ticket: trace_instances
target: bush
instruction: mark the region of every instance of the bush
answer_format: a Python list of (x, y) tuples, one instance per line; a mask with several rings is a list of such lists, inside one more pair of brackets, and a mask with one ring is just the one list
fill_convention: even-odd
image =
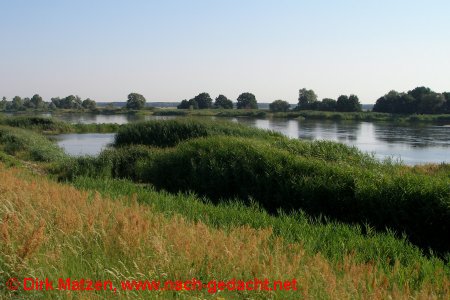
[(52, 118), (41, 117), (31, 116), (19, 116), (17, 117), (10, 117), (0, 120), (0, 123), (8, 126), (34, 130), (41, 131), (46, 131), (55, 133), (66, 132), (70, 131), (71, 127), (69, 124), (62, 122)]
[(363, 224), (367, 222), (379, 229), (392, 228), (399, 234), (405, 232), (412, 242), (426, 248), (431, 247), (436, 250), (444, 252), (450, 250), (450, 241), (444, 237), (450, 235), (450, 188), (446, 179), (429, 177), (416, 174), (380, 174), (347, 165), (330, 164), (322, 160), (297, 156), (264, 143), (253, 140), (227, 137), (209, 137), (181, 143), (177, 148), (158, 152), (142, 169), (141, 180), (172, 192), (191, 190), (208, 197), (213, 201), (218, 202), (222, 199), (237, 197), (249, 203), (252, 198), (273, 213), (280, 208), (288, 211), (301, 209), (313, 215), (323, 214), (338, 220)]
[(161, 147), (172, 147), (183, 141), (194, 138), (215, 135), (229, 135), (234, 136), (257, 137), (271, 138), (272, 137), (283, 137), (278, 133), (251, 128), (247, 126), (228, 122), (192, 119), (178, 119), (176, 120), (151, 121), (129, 124), (119, 129), (115, 139), (115, 146), (119, 146), (135, 144), (140, 144)]
[(58, 161), (66, 158), (66, 156), (62, 149), (45, 137), (37, 133), (17, 128), (0, 126), (0, 149), (11, 155), (17, 156), (22, 159), (36, 161), (49, 162)]

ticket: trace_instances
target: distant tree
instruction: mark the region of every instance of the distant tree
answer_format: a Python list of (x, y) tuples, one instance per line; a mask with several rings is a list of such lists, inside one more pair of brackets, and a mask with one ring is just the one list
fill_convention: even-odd
[(315, 107), (313, 106), (317, 104), (317, 96), (313, 90), (308, 90), (304, 88), (299, 90), (299, 94), (298, 103), (297, 109), (304, 110), (308, 109), (312, 109)]
[[(70, 95), (62, 99), (60, 99), (59, 104), (59, 108), (64, 109), (74, 109), (78, 108), (79, 100), (76, 96), (72, 95)], [(81, 105), (80, 106), (81, 108)]]
[(349, 97), (345, 95), (341, 95), (337, 100), (336, 105), (336, 110), (340, 112), (354, 112), (361, 111), (362, 109), (361, 105), (357, 96), (355, 95), (350, 95), (350, 97)]
[(52, 102), (55, 106), (55, 108), (62, 108), (60, 107), (61, 105), (61, 99), (58, 97), (53, 97), (55, 98), (51, 98), (51, 104)]
[(6, 97), (2, 97), (2, 101), (0, 103), (0, 110), (5, 110), (8, 102), (7, 103), (7, 99)]
[(258, 108), (257, 101), (255, 95), (251, 94), (253, 93), (242, 93), (237, 99), (237, 109), (256, 109)]
[(290, 109), (290, 105), (287, 101), (283, 100), (276, 100), (269, 104), (269, 109), (274, 112), (285, 112), (289, 110)]
[(51, 110), (56, 110), (57, 108), (55, 104), (53, 103), (55, 102), (51, 102), (48, 106), (48, 109)]
[(196, 102), (195, 98), (191, 99), (188, 101), (189, 107), (187, 108), (192, 109), (199, 109), (199, 105), (197, 101)]
[(446, 101), (445, 106), (444, 104), (444, 109), (445, 113), (450, 113), (450, 92), (444, 92), (443, 95)]
[(135, 93), (130, 93), (128, 96), (128, 98), (126, 106), (127, 109), (139, 110), (145, 107), (146, 99), (142, 95)]
[(96, 109), (96, 103), (95, 101), (90, 99), (91, 98), (89, 98), (85, 99), (82, 103), (82, 107), (85, 109), (94, 110)]
[(199, 106), (197, 101), (196, 101), (195, 98), (188, 100), (182, 100), (180, 104), (176, 107), (179, 109), (199, 109)]
[(189, 109), (189, 101), (185, 99), (183, 100), (182, 100), (180, 104), (176, 107), (179, 109)]
[(423, 87), (417, 87), (412, 90), (408, 91), (408, 94), (412, 96), (414, 98), (419, 101), (425, 96), (429, 94), (433, 93), (431, 89), (427, 87)]
[(212, 100), (209, 94), (204, 92), (205, 93), (201, 93), (193, 98), (197, 102), (199, 110), (200, 109), (204, 109), (211, 108), (212, 106)]
[(11, 109), (14, 110), (22, 110), (26, 108), (23, 105), (23, 101), (21, 97), (19, 96), (15, 96), (12, 101)]
[(43, 107), (43, 101), (42, 97), (37, 94), (35, 94), (30, 100), (31, 103), (33, 104), (34, 108), (38, 109)]
[(217, 108), (228, 109), (232, 109), (233, 107), (233, 102), (225, 96), (223, 95), (219, 95), (215, 100), (214, 107)]
[(427, 94), (423, 95), (422, 96), (418, 104), (418, 111), (419, 113), (428, 114), (433, 114), (444, 113), (446, 101), (444, 95), (432, 92), (432, 93)]
[(26, 97), (27, 98), (23, 98), (23, 106), (28, 109), (34, 109), (36, 108), (34, 104), (32, 103), (30, 98)]
[(318, 110), (325, 111), (336, 111), (336, 108), (337, 104), (336, 100), (328, 98), (324, 98), (321, 102), (318, 103)]

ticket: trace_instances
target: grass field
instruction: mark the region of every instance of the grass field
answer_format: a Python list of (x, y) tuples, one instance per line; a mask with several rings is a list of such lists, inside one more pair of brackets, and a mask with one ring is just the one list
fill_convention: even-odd
[[(369, 245), (370, 240), (391, 239), (406, 250), (410, 249), (417, 260), (403, 263), (385, 258), (378, 261), (358, 262), (357, 255), (350, 253), (340, 258), (328, 258), (322, 253), (305, 248), (303, 240), (292, 242), (275, 233), (272, 226), (253, 227), (248, 225), (229, 222), (225, 226), (191, 219), (175, 212), (164, 214), (146, 203), (139, 203), (136, 196), (117, 197), (113, 199), (98, 194), (79, 191), (71, 187), (32, 176), (21, 170), (0, 167), (2, 179), (0, 183), (1, 197), (0, 215), (1, 243), (1, 281), (5, 282), (11, 277), (23, 278), (29, 276), (40, 278), (88, 278), (114, 281), (117, 293), (107, 291), (72, 294), (76, 298), (128, 298), (132, 299), (197, 297), (211, 299), (234, 297), (241, 298), (268, 299), (305, 298), (309, 299), (328, 298), (336, 299), (349, 298), (377, 299), (396, 298), (445, 298), (449, 296), (448, 268), (436, 259), (425, 259), (411, 247), (390, 237), (359, 237)], [(207, 291), (159, 292), (120, 291), (120, 281), (136, 279), (189, 279), (193, 276), (203, 281), (237, 278), (247, 280), (256, 277), (274, 280), (289, 280), (296, 278), (300, 286), (298, 291), (269, 292), (265, 291), (223, 292), (211, 294)], [(2, 288), (3, 297), (64, 298), (71, 298), (65, 291), (31, 292), (21, 291), (14, 294)], [(323, 234), (327, 226), (302, 225)], [(161, 203), (174, 195), (152, 193)], [(264, 216), (262, 212), (253, 211), (254, 216)], [(358, 236), (352, 229), (347, 228), (348, 232)], [(277, 224), (289, 222), (288, 217)], [(197, 207), (203, 204), (193, 202)], [(330, 227), (327, 232), (335, 231)], [(271, 220), (267, 214), (265, 220)], [(291, 225), (303, 223), (297, 221)]]

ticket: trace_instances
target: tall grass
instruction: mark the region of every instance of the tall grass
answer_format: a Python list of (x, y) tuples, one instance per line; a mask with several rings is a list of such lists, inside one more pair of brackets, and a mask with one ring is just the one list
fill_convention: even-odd
[(17, 157), (20, 159), (43, 162), (57, 162), (66, 159), (67, 157), (61, 148), (45, 137), (37, 133), (27, 130), (4, 126), (0, 126), (0, 151), (4, 151), (6, 153)]
[(76, 133), (110, 133), (117, 132), (122, 125), (116, 124), (70, 124), (59, 120), (55, 118), (32, 116), (15, 116), (13, 117), (6, 117), (0, 118), (0, 124), (8, 126), (31, 130), (42, 133), (47, 134)]
[[(274, 229), (265, 222), (276, 220), (262, 212), (237, 211), (242, 209), (236, 206), (231, 212), (241, 220), (249, 217), (262, 225), (258, 229), (240, 225), (230, 217), (227, 228), (212, 226), (200, 220), (195, 222), (176, 213), (162, 214), (150, 206), (138, 204), (139, 196), (121, 197), (112, 200), (98, 194), (87, 193), (40, 178), (30, 177), (17, 170), (6, 170), (0, 166), (1, 181), (0, 208), (0, 281), (5, 282), (11, 277), (55, 278), (64, 277), (112, 280), (117, 287), (119, 281), (124, 279), (186, 280), (194, 277), (203, 281), (238, 279), (248, 280), (254, 277), (283, 280), (297, 278), (300, 284), (299, 292), (223, 292), (210, 294), (205, 290), (194, 292), (123, 292), (119, 290), (117, 294), (105, 292), (66, 293), (59, 291), (13, 292), (0, 288), (1, 297), (39, 297), (50, 299), (86, 297), (91, 299), (118, 298), (142, 299), (155, 298), (185, 298), (194, 297), (205, 299), (229, 298), (278, 299), (303, 298), (307, 299), (328, 298), (338, 299), (349, 298), (377, 299), (396, 298), (449, 298), (449, 270), (437, 259), (430, 260), (420, 256), (417, 250), (392, 238), (393, 243), (405, 246), (405, 253), (411, 253), (418, 260), (405, 264), (398, 261), (358, 262), (354, 254), (348, 254), (337, 260), (306, 249), (303, 241), (291, 242), (274, 233)], [(342, 234), (341, 239), (356, 233), (352, 230), (345, 232), (345, 227), (320, 227), (316, 233)], [(127, 188), (116, 181), (99, 181), (119, 195)], [(280, 219), (275, 227), (296, 225), (311, 230), (315, 227), (286, 219)], [(145, 200), (150, 203), (172, 197), (182, 197), (150, 192)], [(320, 244), (325, 244), (326, 235), (321, 237), (311, 231), (302, 236), (310, 236)], [(373, 242), (390, 237), (375, 236), (364, 241), (368, 247)], [(203, 206), (207, 209), (197, 217), (212, 215), (215, 208)], [(342, 254), (346, 243), (333, 251)], [(202, 207), (200, 202), (192, 202), (193, 209)], [(301, 234), (303, 230), (292, 230), (293, 234)], [(224, 215), (224, 207), (218, 207), (220, 213)], [(190, 201), (183, 204), (188, 210)], [(289, 228), (284, 228), (284, 232), (290, 232)]]
[(52, 133), (59, 133), (68, 132), (72, 130), (71, 125), (53, 118), (42, 117), (32, 116), (16, 116), (12, 117), (0, 118), (0, 124), (6, 125), (12, 127), (17, 127), (41, 132)]
[(272, 137), (281, 137), (282, 135), (278, 133), (266, 131), (248, 127), (244, 125), (236, 124), (228, 122), (217, 121), (187, 118), (185, 119), (142, 122), (125, 125), (118, 132), (115, 139), (115, 146), (120, 146), (138, 144), (162, 147), (171, 147), (183, 141), (194, 138), (215, 135), (223, 135), (238, 136), (271, 138)]

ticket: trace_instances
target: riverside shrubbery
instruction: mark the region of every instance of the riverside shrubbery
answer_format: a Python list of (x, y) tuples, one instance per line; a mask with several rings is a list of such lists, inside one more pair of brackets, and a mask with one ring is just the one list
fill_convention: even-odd
[(201, 120), (188, 118), (188, 119), (157, 121), (150, 121), (131, 124), (124, 126), (118, 132), (115, 139), (115, 146), (120, 146), (138, 144), (160, 147), (172, 147), (183, 141), (194, 138), (215, 135), (225, 135), (251, 137), (262, 137), (266, 138), (275, 137), (281, 137), (282, 135), (278, 133), (251, 128), (243, 125), (220, 121)]
[(444, 237), (450, 235), (450, 187), (446, 176), (430, 176), (416, 173), (393, 164), (381, 163), (353, 148), (330, 142), (310, 142), (291, 140), (274, 133), (225, 122), (203, 122), (192, 120), (173, 120), (133, 124), (122, 127), (116, 139), (117, 148), (105, 151), (97, 158), (80, 158), (74, 167), (68, 167), (66, 176), (72, 177), (80, 175), (127, 178), (140, 182), (149, 183), (171, 192), (190, 191), (206, 196), (213, 202), (236, 198), (248, 203), (255, 201), (269, 211), (274, 212), (280, 209), (285, 211), (302, 210), (312, 215), (324, 215), (340, 221), (370, 225), (382, 230), (390, 228), (400, 235), (406, 233), (410, 241), (424, 248), (431, 248), (442, 253), (449, 252), (450, 241)]
[(62, 149), (45, 137), (37, 133), (23, 129), (4, 126), (0, 126), (0, 151), (3, 151), (8, 154), (16, 156), (19, 158), (27, 160), (45, 162), (50, 162), (61, 161), (67, 157), (64, 153)]

